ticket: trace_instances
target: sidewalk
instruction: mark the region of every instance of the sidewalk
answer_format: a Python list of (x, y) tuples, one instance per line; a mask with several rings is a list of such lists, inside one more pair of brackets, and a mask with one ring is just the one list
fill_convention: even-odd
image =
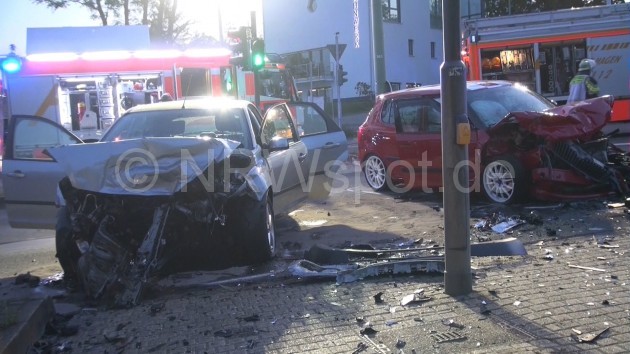
[[(473, 258), (473, 293), (454, 298), (443, 293), (443, 275), (418, 274), (369, 278), (352, 283), (337, 285), (332, 281), (313, 282), (269, 281), (209, 288), (199, 281), (200, 271), (171, 277), (174, 284), (194, 281), (195, 288), (162, 288), (159, 295), (148, 294), (142, 304), (130, 309), (118, 310), (86, 309), (78, 313), (70, 322), (79, 326), (79, 334), (67, 339), (59, 338), (83, 352), (114, 352), (137, 353), (156, 352), (271, 353), (350, 353), (365, 347), (365, 353), (399, 352), (476, 353), (543, 353), (576, 352), (623, 353), (630, 347), (630, 272), (630, 259), (627, 255), (630, 246), (628, 214), (622, 211), (610, 215), (616, 228), (608, 234), (595, 229), (580, 236), (524, 239), (529, 256), (522, 257)], [(424, 302), (401, 307), (400, 301), (407, 295), (416, 293), (423, 288)], [(368, 336), (360, 335), (368, 321), (375, 332)], [(383, 303), (377, 303), (374, 296), (380, 293)], [(603, 239), (614, 234), (616, 238)]]

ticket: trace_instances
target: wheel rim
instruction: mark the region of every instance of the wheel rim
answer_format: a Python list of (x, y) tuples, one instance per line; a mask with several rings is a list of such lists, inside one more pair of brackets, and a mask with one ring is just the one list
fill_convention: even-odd
[(504, 203), (510, 200), (514, 194), (515, 183), (513, 171), (506, 162), (494, 161), (485, 167), (483, 180), (484, 184), (484, 188), (489, 198), (496, 202)]
[(367, 160), (365, 164), (365, 173), (366, 179), (368, 183), (372, 188), (377, 189), (381, 188), (385, 185), (386, 179), (386, 169), (384, 164), (381, 159), (375, 156), (370, 156)]
[(275, 236), (274, 217), (271, 205), (272, 204), (268, 202), (266, 206), (266, 210), (267, 236), (267, 240), (271, 256), (275, 255)]

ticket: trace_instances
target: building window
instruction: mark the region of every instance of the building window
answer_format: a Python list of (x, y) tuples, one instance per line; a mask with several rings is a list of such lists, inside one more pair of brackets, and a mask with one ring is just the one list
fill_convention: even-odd
[(435, 29), (442, 29), (442, 1), (440, 0), (430, 0), (430, 28)]
[(409, 56), (414, 56), (414, 40), (412, 39), (408, 39), (408, 50)]
[(434, 41), (430, 42), (430, 50), (431, 58), (434, 59), (436, 58), (436, 42), (432, 42)]
[(382, 8), (383, 20), (389, 22), (394, 22), (399, 23), (401, 22), (400, 17), (400, 0), (382, 0)]

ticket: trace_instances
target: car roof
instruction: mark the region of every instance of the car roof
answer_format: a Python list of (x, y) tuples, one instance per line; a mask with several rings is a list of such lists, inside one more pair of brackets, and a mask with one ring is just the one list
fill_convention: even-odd
[[(421, 96), (431, 96), (440, 95), (441, 84), (432, 84), (434, 85), (429, 85), (395, 91), (383, 94), (378, 97), (383, 100), (389, 99), (394, 99), (409, 98)], [(498, 87), (512, 86), (515, 84), (509, 81), (495, 80), (488, 80), (484, 81), (466, 81), (467, 90), (471, 91), (483, 89), (490, 89)]]
[(228, 98), (214, 97), (194, 97), (196, 98), (180, 99), (182, 100), (160, 102), (138, 105), (131, 108), (126, 113), (155, 111), (189, 109), (215, 109), (219, 108), (223, 109), (236, 108), (244, 109), (252, 103), (246, 100), (240, 100)]

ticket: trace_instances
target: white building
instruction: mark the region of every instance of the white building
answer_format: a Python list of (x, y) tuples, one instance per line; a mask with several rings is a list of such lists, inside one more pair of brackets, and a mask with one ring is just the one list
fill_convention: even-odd
[[(356, 90), (358, 83), (365, 83), (364, 88), (374, 89), (374, 76), (372, 58), (372, 37), (371, 14), (372, 0), (262, 0), (264, 34), (266, 51), (286, 56), (287, 63), (293, 70), (299, 92), (303, 92), (303, 99), (307, 97), (306, 93), (312, 88), (316, 96), (333, 97), (335, 59), (333, 55), (337, 31), (339, 45), (345, 48), (340, 59), (348, 81), (341, 86), (341, 98), (348, 98), (362, 95)], [(441, 0), (381, 0), (383, 12), (383, 37), (385, 52), (386, 79), (394, 90), (418, 84), (434, 84), (440, 81), (440, 67), (443, 61), (442, 15)], [(478, 17), (480, 13), (480, 0), (460, 0), (462, 17)], [(443, 0), (447, 4), (454, 0)]]

